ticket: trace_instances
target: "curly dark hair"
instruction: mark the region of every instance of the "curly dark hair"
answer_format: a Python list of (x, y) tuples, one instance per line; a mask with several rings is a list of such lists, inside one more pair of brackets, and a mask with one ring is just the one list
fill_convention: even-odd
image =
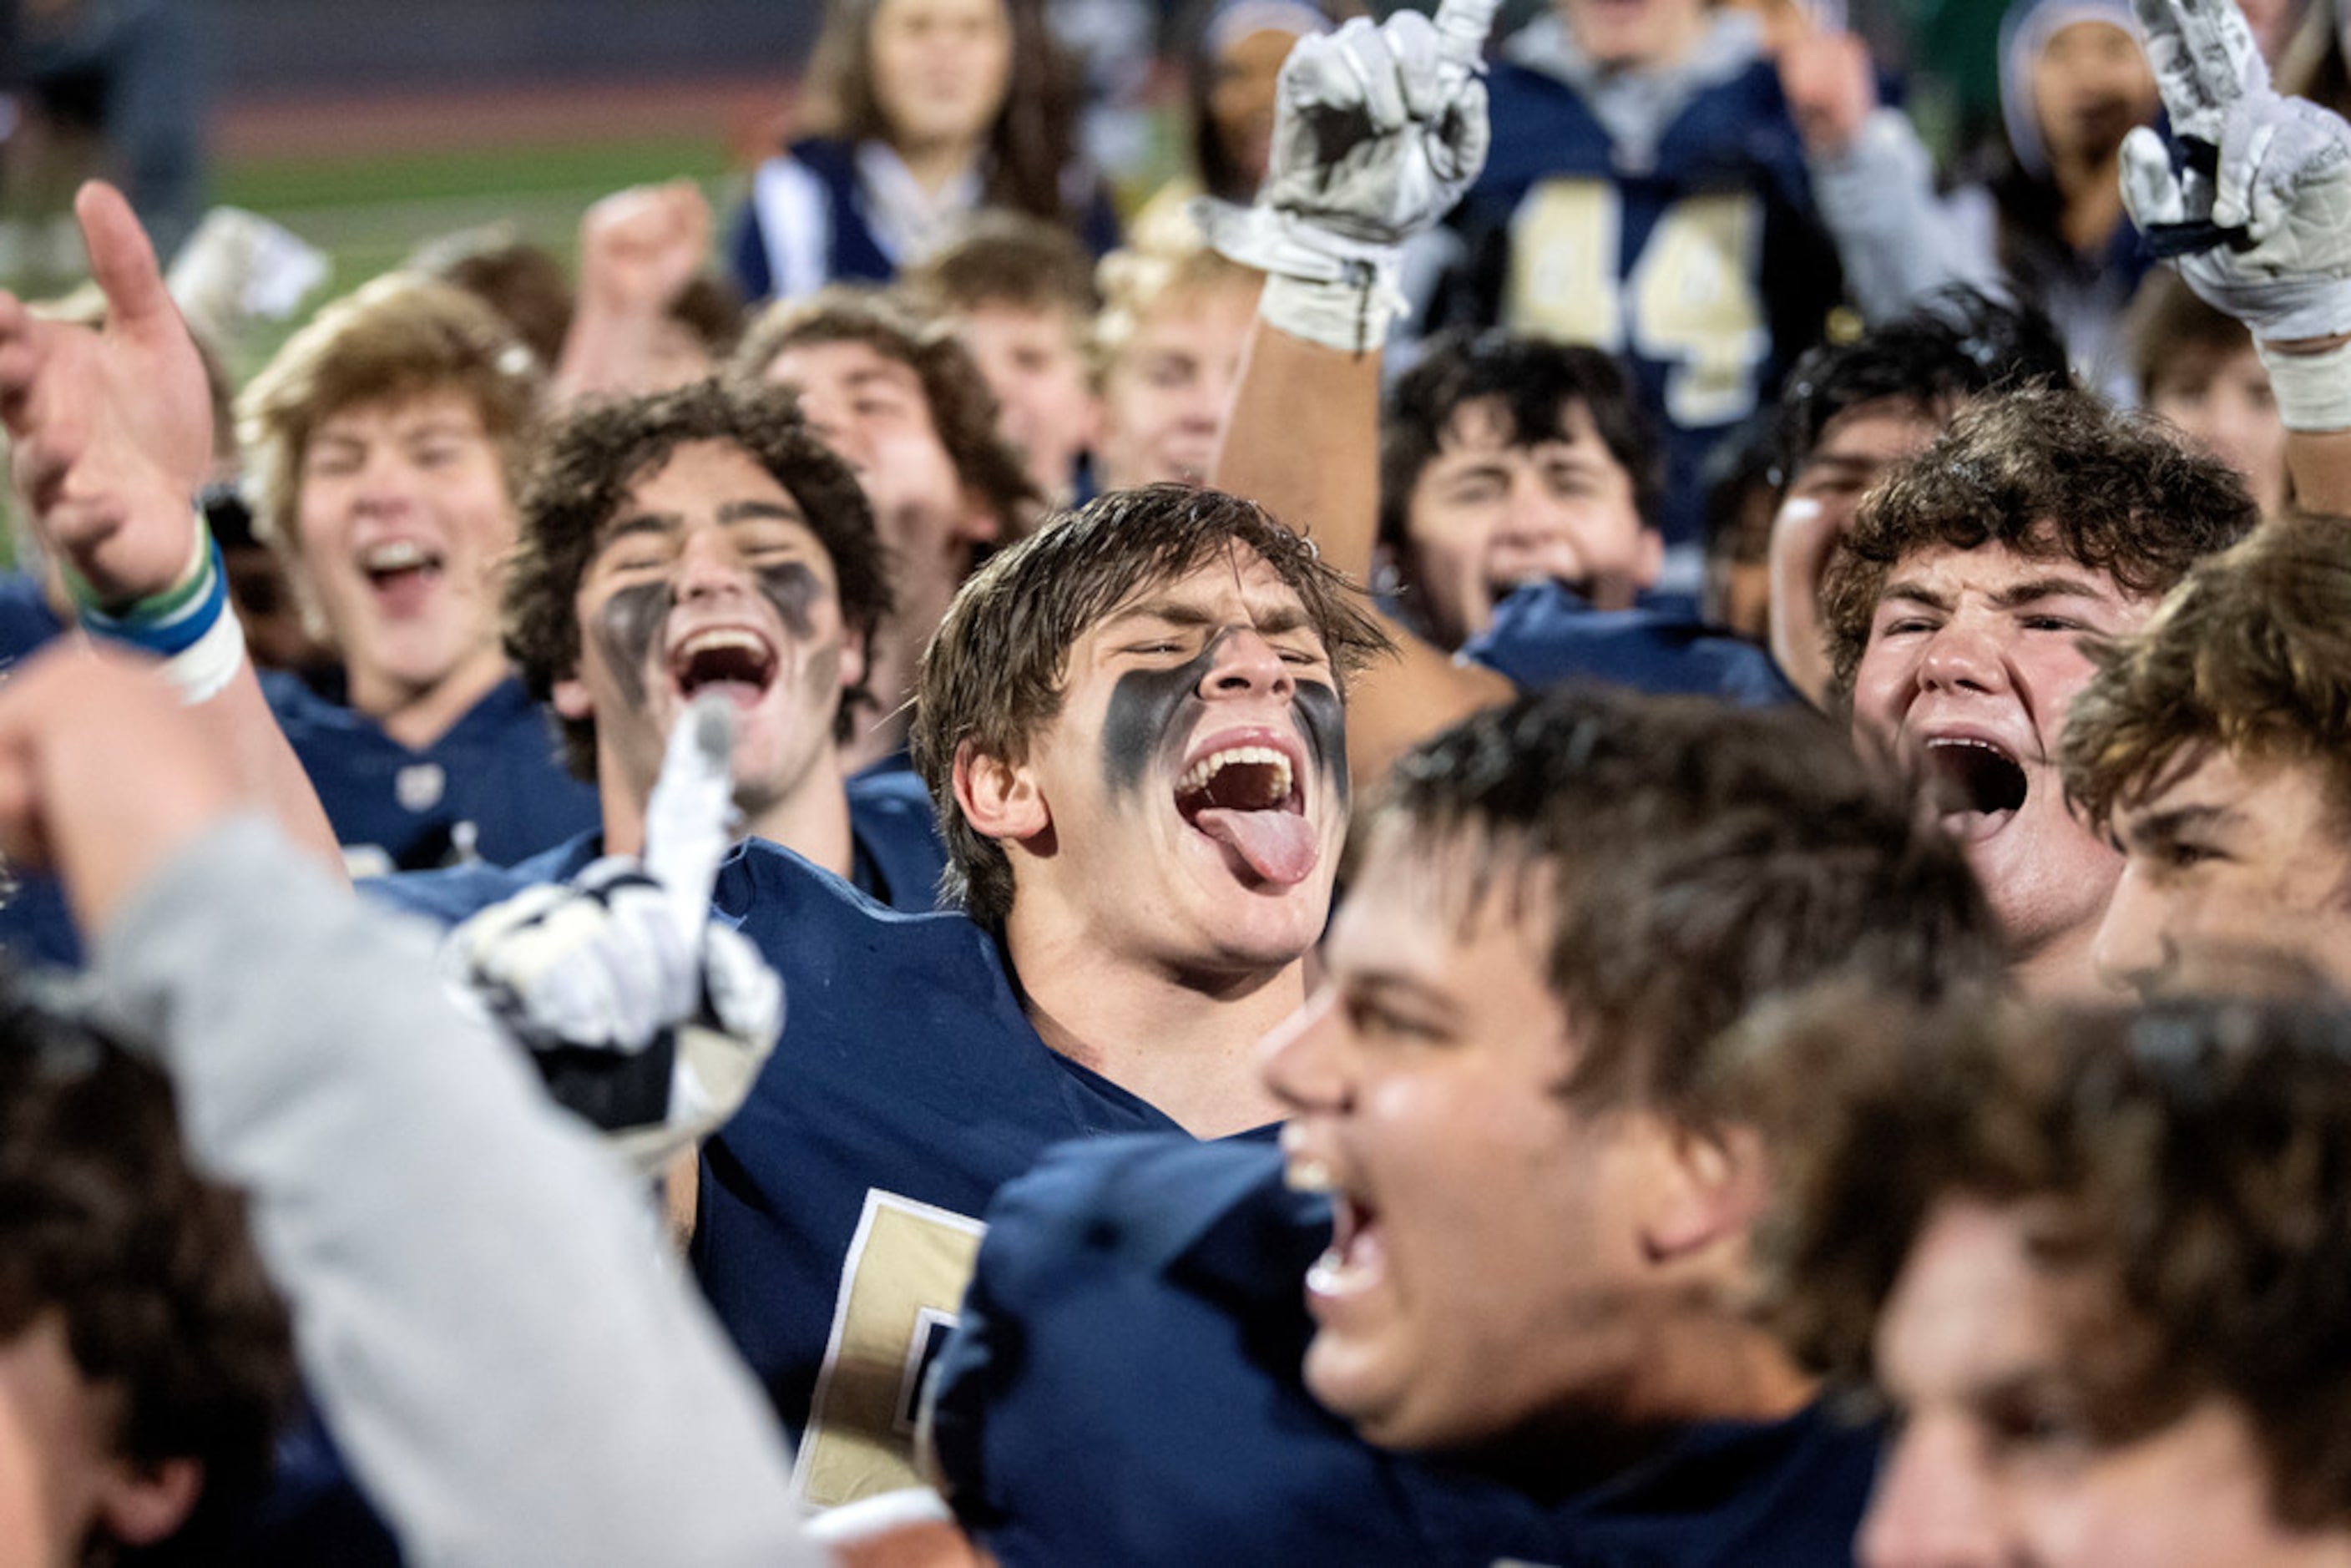
[(1013, 763), (1025, 759), (1033, 736), (1059, 714), (1070, 653), (1082, 634), (1140, 591), (1180, 578), (1238, 544), (1257, 552), (1297, 594), (1342, 685), (1372, 659), (1392, 650), (1390, 642), (1359, 603), (1353, 583), (1322, 561), (1315, 548), (1252, 502), (1215, 490), (1165, 483), (1108, 493), (993, 558), (958, 591), (931, 643), (923, 664), (910, 741), (913, 762), (932, 794), (950, 860), (941, 886), (983, 926), (1000, 933), (1015, 897), (1012, 867), (1002, 847), (966, 821), (954, 800), (953, 768), (965, 746)]
[(839, 342), (862, 343), (913, 370), (920, 382), (934, 426), (961, 482), (986, 501), (997, 517), (1000, 539), (1019, 538), (1037, 522), (1042, 502), (1016, 448), (998, 434), (998, 404), (976, 361), (947, 323), (926, 313), (904, 291), (834, 283), (802, 299), (772, 304), (755, 318), (736, 350), (726, 373), (741, 380), (761, 382), (773, 361), (789, 349)]
[[(505, 645), (532, 697), (545, 704), (556, 683), (577, 674), (581, 643), (576, 596), (607, 526), (620, 511), (634, 484), (682, 444), (708, 439), (740, 446), (791, 494), (832, 561), (843, 620), (852, 637), (867, 643), (893, 603), (887, 560), (862, 489), (848, 466), (809, 429), (786, 390), (711, 380), (661, 392), (586, 404), (556, 421), (549, 430), (521, 500), (517, 549), (506, 579), (503, 607)], [(593, 716), (561, 720), (567, 765), (576, 776), (592, 782), (597, 773)], [(834, 722), (837, 738), (849, 735), (862, 686), (846, 693)]]
[(1962, 402), (1988, 392), (2073, 384), (2064, 345), (2046, 316), (2036, 308), (1996, 298), (1964, 285), (1937, 291), (1898, 318), (1870, 327), (1852, 341), (1818, 344), (1796, 361), (1783, 385), (1771, 423), (1771, 448), (1774, 486), (1783, 491), (1792, 486), (1834, 420), (1857, 409), (1887, 402), (1917, 409), (1938, 422)]
[(143, 1467), (187, 1458), (200, 1461), (204, 1478), (193, 1511), (167, 1543), (139, 1554), (141, 1562), (211, 1562), (253, 1511), (270, 1478), (274, 1433), (291, 1407), (296, 1381), (289, 1321), (248, 1239), (242, 1197), (194, 1173), (177, 1125), (172, 1092), (161, 1071), (105, 1035), (31, 998), (21, 976), (0, 973), (0, 1341), (14, 1341), (54, 1313), (81, 1376), (120, 1390), (123, 1414), (112, 1441), (119, 1455)]
[(1835, 688), (1849, 697), (1884, 586), (1900, 561), (1936, 545), (1972, 550), (1991, 543), (2034, 559), (2067, 560), (2108, 576), (2126, 594), (2153, 597), (2168, 590), (2199, 559), (2242, 538), (2259, 520), (2258, 509), (2240, 478), (2222, 461), (2185, 450), (2160, 422), (2115, 411), (2093, 393), (2043, 386), (1984, 399), (1967, 407), (1928, 449), (1897, 469), (1864, 502), (1852, 531), (1831, 559), (1821, 592)]
[(1809, 709), (1734, 710), (1707, 699), (1568, 686), (1474, 716), (1417, 747), (1396, 764), (1377, 822), (1425, 854), (1472, 843), (1479, 870), (1458, 892), (1458, 915), (1467, 925), (1496, 882), (1552, 869), (1547, 965), (1551, 988), (1576, 1023), (1581, 1053), (1567, 1087), (1599, 1101), (1656, 1106), (1696, 1127), (1717, 1120), (1708, 1062), (1720, 1035), (1764, 998), (1845, 972), (1864, 972), (1923, 1002), (2001, 973), (2004, 959), (1995, 923), (1957, 844), (1922, 821), (1829, 720)]
[(1458, 412), (1468, 403), (1493, 398), (1504, 405), (1511, 444), (1525, 445), (1556, 438), (1567, 408), (1581, 402), (1603, 444), (1631, 479), (1635, 506), (1646, 527), (1656, 528), (1663, 493), (1664, 462), (1661, 450), (1623, 367), (1609, 354), (1590, 346), (1561, 343), (1491, 329), (1447, 332), (1433, 340), (1414, 368), (1398, 380), (1388, 399), (1382, 421), (1379, 538), (1399, 550), (1409, 546), (1410, 495), (1421, 474), (1440, 452)]
[(1775, 1212), (1758, 1230), (1771, 1314), (1805, 1358), (1827, 1369), (1865, 1377), (1875, 1324), (1916, 1241), (1942, 1201), (1967, 1198), (2027, 1217), (2033, 1266), (2083, 1304), (2066, 1324), (2063, 1360), (2095, 1441), (2116, 1447), (2158, 1432), (2211, 1396), (2241, 1408), (2265, 1461), (2275, 1518), (2291, 1529), (2351, 1525), (2351, 1452), (2340, 1415), (2351, 1395), (2351, 1017), (2337, 1001), (2189, 998), (2136, 1012), (1970, 1004), (1928, 1013), (1841, 994), (1809, 998), (1750, 1030), (1749, 1067), (1764, 1069), (1807, 1133), (1777, 1140)]
[(2240, 544), (2197, 564), (2137, 633), (2090, 650), (2100, 668), (2070, 707), (2063, 742), (2067, 794), (2095, 825), (2105, 828), (2117, 808), (2135, 804), (2166, 787), (2218, 748), (2271, 761), (2318, 767), (2339, 823), (2351, 824), (2351, 517), (2291, 515), (2268, 521)]

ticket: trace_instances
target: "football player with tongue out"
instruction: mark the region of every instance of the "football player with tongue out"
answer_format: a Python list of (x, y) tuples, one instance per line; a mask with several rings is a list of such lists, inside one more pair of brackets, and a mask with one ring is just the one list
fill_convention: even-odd
[(956, 597), (925, 658), (913, 730), (914, 761), (938, 804), (960, 915), (892, 916), (794, 858), (754, 842), (717, 901), (783, 975), (790, 1023), (742, 1110), (705, 1145), (693, 1253), (704, 1289), (800, 1441), (796, 1486), (810, 1504), (835, 1504), (911, 1482), (911, 1414), (929, 1357), (957, 1312), (987, 1199), (1056, 1141), (1121, 1130), (1262, 1136), (1280, 1111), (1254, 1071), (1255, 1043), (1306, 998), (1308, 955), (1324, 927), (1349, 810), (1342, 695), (1349, 676), (1385, 645), (1345, 584), (1297, 537), (1251, 504), (1212, 491), (1167, 485), (1110, 494), (991, 559)]

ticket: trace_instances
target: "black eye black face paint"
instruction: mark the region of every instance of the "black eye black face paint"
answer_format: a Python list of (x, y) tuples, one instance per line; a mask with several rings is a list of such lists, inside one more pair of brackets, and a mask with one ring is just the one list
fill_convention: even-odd
[[(1136, 669), (1120, 676), (1109, 699), (1102, 737), (1105, 781), (1113, 795), (1136, 791), (1155, 760), (1170, 779), (1178, 772), (1193, 729), (1201, 685), (1219, 658), (1222, 643), (1240, 628), (1228, 628), (1212, 637), (1199, 653), (1181, 665), (1165, 669)], [(1324, 681), (1298, 679), (1290, 706), (1314, 768), (1332, 780), (1343, 807), (1349, 799), (1343, 702), (1335, 689)]]
[(811, 568), (803, 561), (793, 559), (758, 568), (753, 574), (761, 593), (776, 609), (788, 634), (804, 642), (812, 636), (815, 607), (826, 596), (825, 587)]
[[(667, 580), (634, 584), (616, 590), (596, 612), (592, 630), (627, 703), (641, 708), (647, 699), (643, 677), (653, 648), (676, 600), (671, 583)], [(790, 560), (758, 568), (751, 574), (760, 595), (774, 607), (788, 635), (805, 643), (813, 635), (814, 612), (828, 591), (819, 576), (803, 561)]]
[(625, 700), (633, 708), (642, 708), (647, 700), (643, 677), (652, 645), (673, 603), (671, 586), (665, 580), (632, 585), (616, 590), (596, 612), (591, 634), (596, 638)]

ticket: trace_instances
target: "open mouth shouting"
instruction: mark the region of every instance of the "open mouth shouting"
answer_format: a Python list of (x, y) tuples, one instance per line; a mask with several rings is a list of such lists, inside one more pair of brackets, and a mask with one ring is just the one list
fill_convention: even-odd
[(721, 694), (739, 708), (757, 705), (774, 683), (780, 663), (777, 648), (768, 638), (747, 627), (724, 626), (699, 629), (680, 639), (670, 650), (668, 665), (671, 679), (683, 700), (689, 703), (707, 691)]
[(1356, 1193), (1343, 1189), (1335, 1183), (1330, 1166), (1323, 1161), (1293, 1153), (1287, 1163), (1284, 1180), (1294, 1190), (1328, 1195), (1332, 1209), (1332, 1237), (1329, 1245), (1310, 1269), (1305, 1282), (1310, 1309), (1321, 1317), (1342, 1302), (1364, 1293), (1380, 1282), (1385, 1273), (1385, 1250), (1376, 1209)]
[(1928, 737), (1919, 749), (1917, 769), (1922, 789), (1944, 830), (1963, 842), (1977, 842), (1995, 835), (2009, 824), (2026, 803), (2031, 787), (2030, 774), (2011, 751), (2001, 743), (1982, 736), (1951, 734)]
[(396, 617), (417, 614), (444, 579), (446, 564), (445, 554), (413, 538), (393, 538), (372, 543), (359, 551), (355, 563), (377, 601), (386, 612)]
[(1175, 788), (1175, 808), (1191, 828), (1238, 858), (1257, 880), (1285, 887), (1299, 884), (1312, 873), (1320, 855), (1316, 831), (1307, 814), (1302, 782), (1305, 769), (1294, 742), (1271, 728), (1223, 732), (1204, 740), (1186, 761)]

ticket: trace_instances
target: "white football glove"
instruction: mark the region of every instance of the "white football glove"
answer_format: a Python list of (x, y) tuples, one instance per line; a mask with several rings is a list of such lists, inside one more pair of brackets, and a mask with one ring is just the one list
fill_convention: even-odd
[(2132, 131), (2123, 148), (2123, 195), (2134, 221), (2201, 298), (2241, 320), (2262, 343), (2320, 339), (2351, 331), (2351, 125), (2314, 103), (2279, 96), (2234, 0), (2133, 0), (2184, 165), (2176, 171), (2161, 137), (2147, 127)]
[(645, 862), (615, 856), (598, 861), (569, 883), (536, 887), (481, 912), (452, 931), (443, 947), (444, 977), (531, 1051), (555, 1097), (614, 1134), (631, 1162), (649, 1174), (733, 1113), (776, 1041), (784, 1012), (781, 983), (745, 936), (711, 920), (711, 889), (731, 838), (731, 716), (720, 699), (690, 709), (676, 726), (648, 812)]
[(1396, 278), (1402, 245), (1443, 219), (1483, 167), (1490, 137), (1480, 56), (1499, 0), (1443, 0), (1434, 19), (1402, 9), (1380, 26), (1356, 17), (1332, 34), (1301, 37), (1281, 68), (1268, 175), (1251, 208), (1204, 199), (1193, 210), (1211, 246), (1270, 277), (1261, 311), (1272, 324), (1297, 336), (1352, 353), (1377, 348), (1405, 304)]

